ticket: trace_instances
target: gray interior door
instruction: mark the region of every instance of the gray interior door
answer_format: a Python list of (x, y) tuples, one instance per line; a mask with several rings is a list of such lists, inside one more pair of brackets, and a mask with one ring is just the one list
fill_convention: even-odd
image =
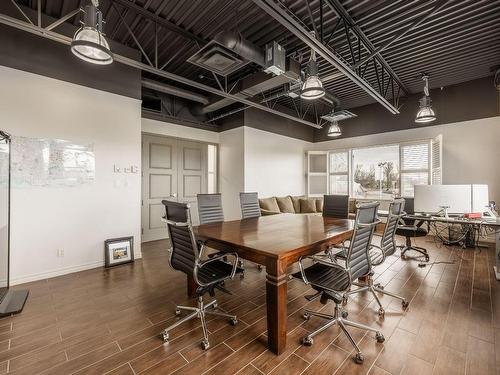
[(178, 141), (178, 186), (178, 198), (179, 202), (189, 203), (191, 207), (191, 218), (194, 225), (199, 224), (199, 221), (196, 198), (198, 194), (207, 192), (207, 151), (208, 145), (203, 143), (186, 141)]
[(177, 193), (177, 181), (178, 177), (177, 168), (177, 140), (169, 138), (149, 136), (143, 135), (142, 192), (142, 242), (161, 239), (167, 237), (165, 226), (161, 219), (164, 214), (164, 207), (161, 202), (164, 199), (176, 199)]
[(168, 234), (165, 224), (161, 219), (164, 214), (164, 205), (160, 202), (164, 199), (190, 203), (192, 221), (195, 226), (199, 223), (196, 197), (198, 193), (207, 193), (207, 161), (208, 145), (204, 143), (180, 140), (172, 138), (148, 135), (143, 135), (142, 168), (142, 242), (145, 242), (168, 238)]

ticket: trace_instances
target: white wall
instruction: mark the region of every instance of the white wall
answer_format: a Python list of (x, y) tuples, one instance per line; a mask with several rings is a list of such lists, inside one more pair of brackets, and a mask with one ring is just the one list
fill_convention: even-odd
[[(96, 174), (94, 184), (82, 187), (61, 188), (45, 187), (14, 188), (12, 192), (12, 206), (11, 279), (13, 284), (57, 275), (102, 265), (104, 258), (103, 244), (105, 239), (133, 235), (134, 239), (136, 256), (140, 258), (140, 197), (141, 185), (140, 174), (114, 174), (114, 164), (122, 166), (141, 165), (141, 117), (140, 101), (0, 66), (0, 126), (15, 136), (63, 139), (82, 144), (93, 143), (96, 161)], [(64, 249), (65, 257), (57, 257), (57, 249)]]
[(142, 118), (141, 123), (142, 132), (152, 134), (192, 140), (210, 143), (219, 143), (219, 133), (195, 128), (150, 119)]
[(284, 136), (271, 133), (249, 127), (245, 127), (244, 139), (245, 141), (245, 191), (257, 191), (261, 197), (295, 195), (301, 195), (305, 193), (305, 151), (311, 147), (311, 143)]
[[(313, 148), (317, 150), (329, 150), (395, 143), (413, 140), (433, 138), (439, 134), (443, 134), (443, 184), (468, 184), (472, 183), (483, 184), (488, 184), (490, 199), (500, 203), (500, 173), (498, 173), (498, 163), (500, 156), (498, 141), (500, 137), (500, 117), (489, 118), (428, 127), (418, 127), (408, 130), (392, 132), (328, 141), (314, 144)], [(348, 122), (344, 125), (348, 127)]]

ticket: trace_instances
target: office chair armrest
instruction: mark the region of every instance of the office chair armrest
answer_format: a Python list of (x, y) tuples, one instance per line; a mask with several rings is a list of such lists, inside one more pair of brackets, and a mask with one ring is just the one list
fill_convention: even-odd
[(370, 223), (358, 223), (357, 226), (361, 228), (372, 227), (377, 225), (381, 223), (382, 221), (380, 219), (376, 219), (374, 222)]
[(232, 269), (231, 273), (230, 278), (233, 279), (237, 270), (237, 266), (239, 258), (237, 253), (235, 252), (220, 252), (206, 260), (202, 261), (197, 261), (196, 264), (194, 275), (195, 279), (198, 284), (203, 286), (203, 284), (200, 284), (198, 280), (197, 279), (197, 270), (201, 268), (207, 264), (224, 258), (228, 256), (232, 256), (234, 259), (232, 263)]
[(185, 227), (190, 225), (190, 223), (186, 222), (177, 222), (164, 218), (163, 219), (167, 224), (178, 227)]
[(310, 259), (314, 262), (322, 264), (332, 268), (336, 268), (346, 272), (348, 273), (349, 271), (348, 267), (344, 267), (338, 263), (327, 260), (321, 259), (327, 257), (326, 255), (320, 256), (322, 255), (315, 255), (311, 256), (308, 256), (299, 258), (299, 267), (301, 274), (303, 280), (306, 285), (309, 285), (310, 283), (307, 278), (305, 274), (303, 262), (304, 259)]

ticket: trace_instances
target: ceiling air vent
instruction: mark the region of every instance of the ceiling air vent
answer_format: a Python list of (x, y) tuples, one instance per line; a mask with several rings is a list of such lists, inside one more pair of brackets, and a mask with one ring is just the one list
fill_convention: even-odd
[(322, 119), (329, 121), (339, 121), (357, 117), (357, 115), (349, 111), (345, 110), (340, 110), (338, 111), (332, 112), (326, 115), (321, 116)]
[(222, 76), (226, 76), (239, 69), (249, 62), (238, 55), (215, 41), (211, 41), (186, 61)]

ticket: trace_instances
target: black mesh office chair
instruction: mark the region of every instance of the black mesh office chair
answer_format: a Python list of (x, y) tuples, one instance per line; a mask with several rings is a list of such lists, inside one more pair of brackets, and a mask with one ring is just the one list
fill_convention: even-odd
[[(370, 262), (370, 267), (376, 266), (382, 264), (388, 256), (393, 255), (396, 251), (395, 233), (401, 218), (404, 214), (403, 210), (405, 201), (402, 199), (396, 199), (390, 204), (386, 224), (381, 238), (380, 245), (372, 245), (369, 250)], [(404, 297), (395, 294), (384, 290), (383, 286), (379, 284), (373, 284), (373, 271), (370, 269), (366, 283), (353, 282), (353, 285), (360, 287), (349, 291), (344, 295), (346, 299), (349, 295), (366, 291), (370, 291), (379, 305), (378, 315), (384, 316), (385, 311), (376, 292), (384, 294), (401, 300), (403, 309), (406, 310), (409, 304)]]
[[(199, 220), (201, 225), (206, 224), (224, 222), (224, 217), (221, 194), (217, 193), (213, 194), (198, 194), (197, 197)], [(239, 261), (239, 266), (236, 272), (242, 279), (244, 276), (244, 270), (242, 261)], [(210, 243), (205, 242), (206, 247), (210, 247)], [(218, 254), (210, 254), (207, 256), (212, 257)]]
[[(302, 278), (305, 283), (310, 285), (319, 293), (322, 303), (326, 304), (329, 300), (333, 300), (335, 304), (333, 315), (308, 310), (304, 311), (304, 318), (308, 319), (312, 316), (318, 316), (328, 321), (313, 332), (304, 337), (302, 341), (304, 345), (313, 345), (313, 337), (333, 325), (338, 324), (349, 340), (356, 351), (355, 362), (362, 363), (364, 358), (359, 348), (348, 331), (346, 326), (375, 332), (377, 341), (382, 343), (385, 339), (381, 332), (374, 328), (355, 322), (347, 320), (347, 312), (342, 310), (341, 305), (344, 294), (349, 290), (355, 279), (367, 275), (370, 271), (370, 264), (368, 252), (375, 227), (380, 222), (377, 218), (377, 214), (379, 203), (369, 203), (358, 206), (354, 228), (344, 265), (331, 261), (328, 256), (319, 255), (304, 257), (299, 260), (300, 271), (292, 275), (297, 278)], [(313, 261), (313, 265), (306, 268), (303, 262), (307, 259)]]
[[(205, 305), (203, 295), (207, 293), (214, 298), (216, 288), (226, 292), (222, 285), (225, 280), (233, 278), (237, 269), (238, 255), (234, 253), (221, 253), (207, 260), (202, 260), (204, 245), (198, 242), (193, 233), (189, 211), (189, 205), (181, 203), (163, 200), (166, 211), (166, 221), (171, 243), (170, 256), (169, 260), (171, 267), (192, 277), (198, 286), (196, 290), (198, 301), (198, 307), (176, 306), (176, 315), (180, 316), (182, 311), (186, 311), (190, 313), (161, 332), (164, 342), (168, 343), (170, 330), (191, 319), (199, 317), (201, 321), (204, 337), (200, 344), (204, 350), (210, 347), (205, 316), (207, 314), (229, 318), (231, 324), (235, 325), (238, 321), (236, 316), (228, 314), (219, 309), (215, 299)], [(227, 255), (235, 258), (232, 264), (220, 260)]]
[(323, 207), (323, 211), (322, 213), (324, 217), (331, 217), (336, 218), (347, 219), (349, 215), (349, 195), (324, 195)]
[[(242, 219), (255, 218), (261, 216), (261, 212), (258, 197), (258, 192), (240, 192), (240, 203)], [(258, 269), (260, 272), (263, 268), (263, 265), (257, 264)]]
[(246, 192), (240, 192), (240, 204), (242, 217), (243, 219), (259, 217), (261, 216), (261, 212), (259, 203), (258, 198), (258, 193), (254, 192), (244, 193)]
[[(429, 256), (427, 250), (424, 248), (412, 245), (411, 238), (422, 237), (426, 236), (428, 233), (428, 229), (421, 227), (425, 223), (422, 220), (418, 221), (414, 219), (407, 218), (403, 218), (404, 225), (400, 225), (396, 230), (396, 234), (406, 237), (406, 244), (403, 246), (401, 246), (401, 258), (405, 260), (407, 251), (415, 251), (421, 254), (425, 257), (425, 261), (428, 262), (429, 260)], [(411, 215), (415, 214), (414, 207), (414, 198), (404, 198), (405, 202), (405, 210), (407, 214)]]

